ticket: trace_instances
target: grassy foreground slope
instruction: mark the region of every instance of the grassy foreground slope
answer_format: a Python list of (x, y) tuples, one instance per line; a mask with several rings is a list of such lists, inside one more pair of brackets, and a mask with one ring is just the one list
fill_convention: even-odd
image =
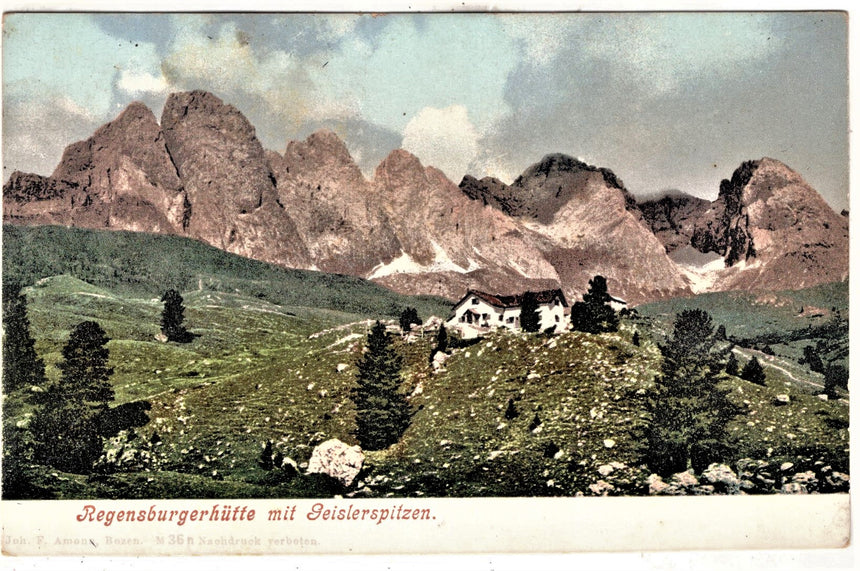
[[(612, 493), (648, 493), (639, 467), (646, 415), (644, 406), (660, 361), (659, 349), (647, 336), (644, 320), (623, 322), (619, 333), (593, 335), (569, 331), (553, 337), (499, 332), (453, 352), (441, 371), (433, 372), (428, 360), (433, 344), (433, 331), (396, 339), (396, 348), (405, 357), (404, 386), (416, 415), (400, 442), (387, 450), (369, 453), (355, 489), (339, 490), (328, 480), (264, 470), (257, 464), (264, 442), (272, 440), (275, 450), (303, 465), (317, 443), (333, 437), (354, 445), (354, 408), (349, 396), (369, 323), (366, 315), (272, 303), (253, 295), (201, 290), (185, 291), (187, 326), (197, 337), (188, 345), (157, 341), (161, 305), (156, 297), (139, 297), (65, 276), (45, 278), (26, 290), (37, 351), (47, 361), (49, 377), (56, 378), (59, 352), (72, 326), (85, 319), (96, 319), (108, 333), (116, 403), (149, 400), (150, 423), (137, 429), (130, 447), (114, 450), (114, 459), (131, 448), (152, 451), (146, 462), (112, 462), (102, 473), (88, 476), (37, 470), (33, 483), (48, 497), (274, 497), (325, 496), (340, 493), (369, 497), (439, 495), (462, 496), (554, 495), (605, 493), (599, 482), (612, 479)], [(774, 463), (791, 462), (800, 467), (820, 460), (847, 472), (848, 404), (841, 400), (823, 401), (769, 369), (765, 387), (727, 376), (732, 399), (746, 410), (729, 428), (739, 441), (738, 457), (748, 456)], [(786, 392), (792, 398), (789, 407), (775, 404), (775, 396)], [(640, 347), (631, 342), (635, 329), (643, 336)]]

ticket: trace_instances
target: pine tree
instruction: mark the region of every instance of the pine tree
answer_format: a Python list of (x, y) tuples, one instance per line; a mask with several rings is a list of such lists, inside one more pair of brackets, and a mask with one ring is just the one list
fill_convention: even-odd
[(841, 365), (835, 364), (831, 364), (825, 369), (824, 392), (831, 398), (836, 398), (839, 396), (836, 390), (837, 387), (847, 390), (848, 386), (849, 374), (847, 368)]
[(527, 332), (538, 332), (540, 329), (540, 319), (539, 308), (536, 296), (533, 292), (528, 291), (523, 294), (520, 316), (520, 324), (523, 330)]
[(641, 345), (641, 343), (640, 336), (638, 331), (635, 331), (633, 336), (632, 339), (632, 344), (637, 347)]
[(655, 391), (647, 403), (651, 418), (647, 434), (647, 462), (650, 468), (661, 475), (667, 475), (691, 468), (701, 471), (712, 462), (725, 461), (732, 447), (726, 427), (728, 421), (738, 414), (739, 410), (727, 397), (729, 391), (718, 386), (725, 365), (723, 361), (725, 352), (716, 351), (711, 317), (706, 311), (696, 309), (683, 311), (676, 319), (673, 334), (668, 343), (659, 347), (663, 356), (660, 375), (655, 379)]
[(63, 470), (84, 473), (90, 470), (101, 452), (101, 417), (108, 409), (110, 401), (114, 398), (114, 392), (109, 380), (114, 370), (108, 366), (109, 351), (106, 346), (108, 339), (104, 331), (96, 322), (88, 321), (76, 325), (62, 351), (63, 360), (58, 365), (63, 374), (59, 382), (48, 387), (35, 413), (30, 425), (34, 440), (36, 460)]
[(356, 406), (356, 437), (363, 448), (370, 450), (382, 450), (397, 442), (410, 423), (411, 413), (409, 404), (400, 388), (402, 359), (391, 345), (391, 339), (384, 326), (377, 321), (367, 338), (366, 351), (358, 363), (357, 386), (353, 389), (352, 398)]
[(739, 364), (736, 357), (735, 357), (734, 353), (730, 353), (726, 366), (725, 370), (728, 375), (739, 376)]
[(184, 317), (184, 312), (183, 299), (179, 292), (173, 289), (168, 289), (160, 300), (164, 303), (161, 319), (161, 331), (166, 336), (168, 341), (183, 343), (190, 342), (191, 336), (183, 325)]
[(28, 431), (17, 425), (26, 406), (23, 398), (12, 397), (9, 393), (26, 390), (33, 386), (45, 387), (46, 380), (43, 360), (37, 356), (27, 314), (27, 302), (18, 283), (4, 283), (2, 288), (3, 302), (3, 355), (2, 388), (5, 395), (2, 401), (2, 478), (3, 496), (7, 499), (20, 499), (34, 496), (33, 485), (27, 466), (32, 463), (32, 440)]
[(436, 352), (446, 352), (448, 348), (449, 340), (448, 333), (443, 323), (440, 326), (436, 338)]
[(766, 374), (761, 364), (757, 358), (753, 357), (742, 369), (740, 375), (741, 378), (753, 383), (764, 386), (765, 384)]
[(597, 275), (589, 281), (589, 291), (583, 295), (583, 302), (575, 302), (571, 310), (571, 323), (575, 330), (591, 333), (613, 332), (618, 330), (619, 319), (617, 315), (610, 305), (611, 297), (608, 293), (608, 287), (604, 276)]
[(810, 370), (824, 374), (825, 370), (824, 364), (820, 356), (820, 352), (818, 347), (814, 347), (810, 345), (806, 345), (803, 350), (803, 356), (799, 361), (800, 364), (808, 363)]
[(23, 388), (28, 388), (34, 385), (41, 386), (46, 382), (44, 362), (37, 356), (34, 346), (34, 341), (30, 332), (30, 325), (27, 313), (27, 301), (22, 292), (19, 284), (12, 283), (8, 284), (3, 283), (3, 326), (4, 330), (3, 345), (3, 367), (2, 380), (3, 392), (8, 393)]
[(408, 307), (402, 311), (399, 318), (399, 323), (402, 331), (405, 333), (411, 330), (412, 325), (421, 325), (422, 322), (418, 316), (417, 309), (410, 307)]

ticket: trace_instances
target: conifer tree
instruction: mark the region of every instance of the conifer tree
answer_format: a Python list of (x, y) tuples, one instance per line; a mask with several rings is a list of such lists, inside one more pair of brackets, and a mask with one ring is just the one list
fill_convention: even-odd
[(540, 320), (539, 308), (536, 296), (533, 292), (528, 291), (523, 294), (520, 316), (520, 324), (523, 330), (527, 332), (538, 332), (540, 329)]
[(837, 387), (847, 390), (848, 386), (849, 374), (847, 368), (841, 365), (835, 364), (831, 364), (825, 369), (824, 392), (831, 398), (836, 398), (839, 396), (836, 390)]
[(661, 475), (667, 475), (693, 468), (699, 472), (713, 462), (725, 461), (733, 446), (726, 428), (728, 421), (738, 414), (739, 410), (727, 397), (729, 391), (718, 386), (724, 367), (725, 351), (717, 351), (711, 315), (702, 310), (684, 310), (676, 319), (672, 336), (668, 342), (660, 347), (663, 358), (660, 375), (655, 379), (655, 390), (648, 402), (648, 409), (651, 419), (647, 434), (647, 451), (646, 460), (650, 468)]
[(583, 302), (575, 302), (571, 310), (571, 323), (575, 330), (591, 333), (613, 332), (618, 330), (619, 319), (617, 315), (610, 305), (611, 297), (608, 293), (608, 288), (606, 280), (603, 276), (597, 275), (589, 281), (589, 290), (583, 297)]
[(43, 360), (37, 356), (30, 330), (30, 325), (27, 313), (27, 301), (21, 290), (20, 285), (15, 283), (3, 283), (3, 360), (2, 383), (4, 392), (8, 393), (18, 389), (44, 385), (46, 379)]
[(161, 331), (166, 336), (168, 341), (183, 343), (190, 342), (191, 336), (183, 325), (184, 317), (184, 312), (183, 299), (181, 295), (177, 290), (170, 289), (165, 292), (161, 299), (164, 304), (161, 319)]
[(764, 386), (765, 384), (766, 374), (759, 360), (755, 356), (741, 369), (740, 377), (750, 382)]
[(443, 323), (441, 323), (436, 338), (436, 352), (446, 352), (448, 348), (449, 340), (448, 333)]
[(408, 307), (402, 311), (399, 318), (399, 323), (402, 331), (405, 333), (411, 330), (412, 325), (421, 325), (422, 321), (419, 317), (416, 309), (412, 307)]
[(734, 376), (739, 376), (739, 364), (736, 357), (735, 357), (734, 353), (730, 353), (726, 366), (725, 370), (727, 374)]
[(43, 360), (37, 356), (27, 314), (27, 302), (18, 283), (4, 283), (2, 288), (3, 302), (3, 355), (2, 388), (5, 395), (2, 401), (2, 476), (3, 497), (7, 499), (18, 499), (32, 497), (33, 484), (28, 474), (27, 464), (32, 463), (32, 443), (28, 431), (16, 425), (26, 407), (24, 399), (10, 396), (11, 391), (24, 391), (33, 386), (45, 387), (46, 380)]
[(64, 470), (83, 473), (90, 471), (102, 450), (101, 417), (107, 411), (114, 392), (109, 380), (114, 370), (108, 366), (109, 351), (106, 346), (108, 339), (104, 331), (96, 322), (88, 321), (76, 325), (62, 351), (63, 360), (58, 365), (63, 374), (59, 382), (50, 386), (44, 394), (31, 422), (30, 427), (34, 440), (36, 461)]
[(397, 442), (410, 423), (411, 417), (410, 406), (404, 394), (400, 392), (402, 359), (391, 345), (391, 339), (384, 326), (377, 321), (367, 338), (366, 351), (358, 363), (357, 385), (352, 392), (352, 398), (356, 406), (356, 437), (363, 448), (370, 450), (380, 450), (388, 447)]

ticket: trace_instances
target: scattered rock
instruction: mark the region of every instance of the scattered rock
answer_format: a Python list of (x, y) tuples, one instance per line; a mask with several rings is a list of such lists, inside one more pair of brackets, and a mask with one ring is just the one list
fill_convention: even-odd
[(786, 462), (780, 465), (780, 471), (786, 472), (790, 470), (790, 469), (794, 467), (794, 464), (791, 462)]
[(657, 474), (652, 474), (646, 479), (649, 486), (649, 495), (677, 495), (679, 492), (677, 488), (668, 484)]
[(677, 473), (672, 476), (670, 483), (686, 488), (690, 488), (699, 484), (698, 480), (693, 473), (691, 469), (689, 471)]
[(444, 364), (449, 357), (446, 353), (439, 351), (434, 354), (433, 359), (431, 363), (435, 373), (444, 370)]
[(610, 492), (616, 488), (613, 485), (608, 483), (603, 480), (599, 480), (599, 481), (589, 486), (589, 490), (595, 495), (602, 496), (608, 496)]
[(733, 472), (729, 466), (722, 464), (712, 463), (702, 474), (702, 479), (706, 481), (714, 487), (715, 491), (720, 493), (737, 494), (740, 492), (741, 482), (737, 475)]
[(613, 466), (606, 464), (607, 465), (602, 465), (597, 468), (597, 470), (603, 477), (610, 475), (613, 471), (614, 473), (615, 469)]
[(806, 494), (807, 492), (806, 488), (800, 484), (795, 482), (791, 482), (783, 485), (780, 491), (781, 494)]
[(349, 368), (349, 365), (345, 363), (338, 363), (336, 367), (336, 372), (341, 373)]
[(818, 394), (817, 396), (820, 400), (827, 401), (829, 400), (829, 398), (827, 394), (825, 394), (821, 393), (823, 394)]
[(364, 454), (359, 446), (350, 446), (337, 439), (330, 439), (315, 447), (307, 468), (307, 473), (319, 473), (326, 474), (338, 480), (348, 487), (362, 468), (364, 460)]
[(774, 405), (778, 406), (782, 406), (787, 405), (791, 402), (788, 394), (777, 394), (773, 401)]
[(614, 447), (616, 443), (613, 439), (605, 439), (603, 442), (604, 447), (608, 449), (610, 449)]
[(295, 476), (299, 474), (299, 466), (293, 459), (289, 457), (285, 457), (282, 462), (280, 468), (283, 472), (289, 476)]

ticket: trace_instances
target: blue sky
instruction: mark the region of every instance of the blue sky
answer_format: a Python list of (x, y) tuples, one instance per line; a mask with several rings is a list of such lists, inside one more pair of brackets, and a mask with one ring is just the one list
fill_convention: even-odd
[(54, 14), (6, 14), (3, 33), (3, 121), (4, 180), (15, 170), (50, 174), (67, 144), (86, 137), (136, 99), (147, 103), (158, 118), (168, 93), (205, 88), (240, 109), (254, 125), (264, 146), (282, 152), (289, 140), (303, 138), (321, 126), (337, 131), (368, 176), (389, 151), (402, 147), (445, 172), (456, 184), (465, 173), (511, 180), (548, 152), (563, 152), (611, 169), (639, 196), (676, 189), (713, 199), (719, 185), (744, 160), (772, 156), (797, 170), (838, 210), (848, 205), (847, 24), (841, 13), (440, 14), (426, 15)]

